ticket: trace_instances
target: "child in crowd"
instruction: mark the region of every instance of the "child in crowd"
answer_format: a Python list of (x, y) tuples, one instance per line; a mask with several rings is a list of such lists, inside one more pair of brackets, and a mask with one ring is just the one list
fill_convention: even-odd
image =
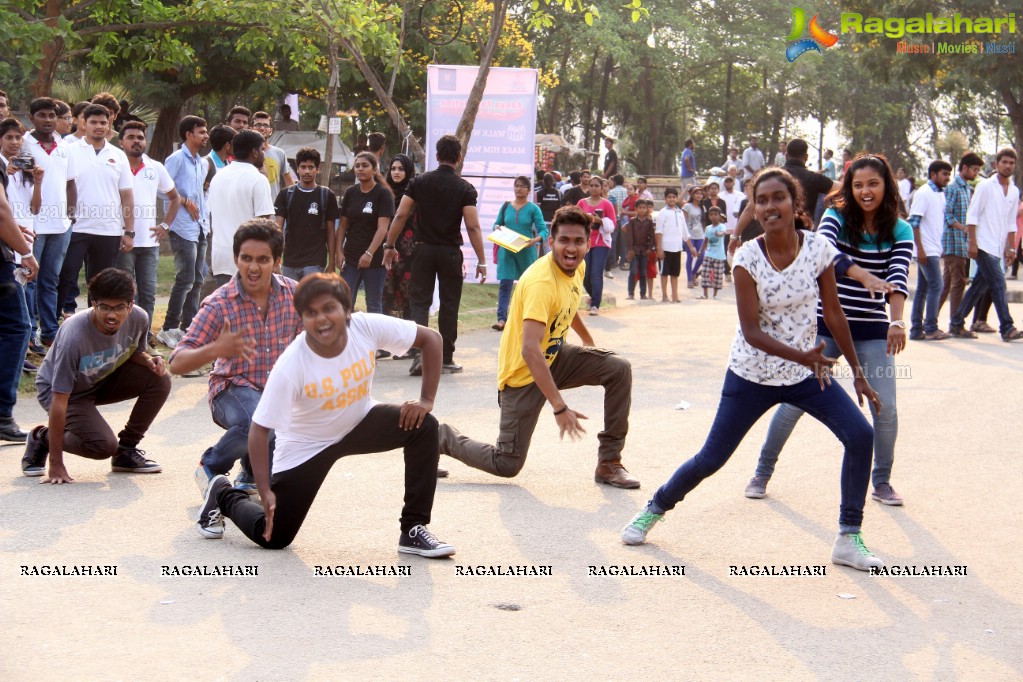
[(672, 302), (677, 303), (681, 302), (678, 296), (678, 278), (681, 273), (681, 253), (683, 246), (688, 246), (689, 252), (695, 257), (696, 253), (687, 224), (686, 214), (678, 204), (678, 190), (669, 187), (665, 192), (666, 205), (659, 213), (656, 220), (655, 236), (658, 261), (661, 261), (661, 272), (662, 302), (668, 302), (667, 289), (669, 277), (671, 282)]
[(625, 230), (625, 236), (628, 247), (627, 258), (629, 265), (628, 300), (634, 300), (637, 279), (639, 280), (640, 296), (641, 300), (649, 300), (646, 274), (650, 251), (655, 245), (655, 226), (651, 216), (653, 201), (645, 199), (638, 199), (635, 203), (636, 216), (629, 221)]
[(726, 259), (724, 239), (727, 229), (723, 223), (723, 217), (718, 207), (712, 206), (708, 211), (708, 218), (710, 222), (705, 230), (705, 238), (703, 246), (703, 261), (701, 273), (701, 285), (703, 289), (702, 299), (708, 299), (708, 289), (713, 288), (713, 297), (717, 297), (718, 292), (723, 286)]
[(695, 288), (697, 284), (697, 276), (699, 275), (703, 257), (704, 237), (704, 226), (705, 222), (701, 205), (704, 199), (704, 189), (694, 186), (689, 188), (689, 200), (682, 209), (686, 212), (687, 226), (693, 241), (693, 245), (699, 255), (695, 256), (691, 254), (687, 255), (686, 270), (688, 288)]

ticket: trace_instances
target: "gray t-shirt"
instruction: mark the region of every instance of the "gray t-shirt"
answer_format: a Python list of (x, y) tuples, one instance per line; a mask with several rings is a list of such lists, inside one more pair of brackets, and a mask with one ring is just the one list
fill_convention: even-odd
[(285, 185), (285, 175), (290, 172), (290, 167), (284, 149), (271, 145), (265, 150), (264, 167), (270, 186), (270, 197), (276, 197)]
[(135, 352), (147, 350), (147, 337), (150, 325), (148, 316), (141, 308), (134, 306), (117, 333), (110, 335), (101, 332), (92, 322), (92, 308), (86, 309), (74, 315), (60, 326), (52, 346), (39, 369), (36, 380), (39, 403), (48, 410), (51, 404), (53, 392), (72, 394), (72, 399), (94, 392), (100, 383), (126, 362)]

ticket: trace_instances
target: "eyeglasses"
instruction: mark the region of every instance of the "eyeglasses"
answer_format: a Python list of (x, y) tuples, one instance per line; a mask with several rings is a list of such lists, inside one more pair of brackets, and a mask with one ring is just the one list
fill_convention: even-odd
[(98, 303), (93, 307), (102, 314), (108, 314), (112, 312), (121, 315), (126, 313), (131, 309), (132, 305), (131, 303), (124, 303), (112, 306), (102, 303)]
[(253, 123), (252, 126), (254, 128), (272, 128), (271, 124), (264, 122), (260, 122), (258, 123)]

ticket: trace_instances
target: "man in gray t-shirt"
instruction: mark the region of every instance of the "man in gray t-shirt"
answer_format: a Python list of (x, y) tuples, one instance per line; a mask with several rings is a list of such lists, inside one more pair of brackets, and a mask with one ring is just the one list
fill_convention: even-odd
[[(160, 465), (146, 458), (138, 445), (168, 397), (171, 383), (161, 356), (146, 354), (149, 326), (148, 314), (134, 306), (135, 286), (131, 274), (115, 268), (108, 268), (97, 274), (89, 283), (89, 298), (93, 306), (74, 315), (60, 326), (51, 348), (39, 369), (36, 381), (39, 403), (49, 414), (48, 424), (35, 427), (28, 436), (21, 469), (26, 476), (46, 476), (43, 482), (68, 484), (74, 480), (63, 465), (64, 451), (92, 459), (111, 459), (114, 472), (155, 473), (161, 471)], [(115, 436), (110, 426), (98, 412), (97, 406), (122, 402), (138, 398), (122, 431)], [(49, 472), (45, 468), (49, 456)]]
[(253, 114), (252, 121), (252, 129), (261, 134), (264, 138), (265, 142), (263, 147), (264, 157), (262, 172), (266, 174), (270, 187), (270, 197), (276, 197), (282, 188), (289, 187), (295, 184), (295, 178), (287, 159), (286, 153), (281, 149), (269, 143), (269, 138), (273, 132), (272, 119), (267, 112), (258, 111)]

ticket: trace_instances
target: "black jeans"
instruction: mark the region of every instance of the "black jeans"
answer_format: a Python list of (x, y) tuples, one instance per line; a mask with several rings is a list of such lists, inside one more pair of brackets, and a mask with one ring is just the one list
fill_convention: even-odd
[(400, 447), (404, 448), (405, 474), (405, 493), (400, 525), (403, 534), (418, 524), (429, 525), (436, 486), (436, 477), (439, 455), (437, 419), (428, 414), (419, 428), (407, 431), (399, 427), (400, 405), (380, 404), (373, 407), (362, 421), (342, 440), (329, 446), (301, 465), (273, 475), (271, 479), (271, 488), (277, 498), (271, 540), (264, 540), (265, 514), (261, 504), (251, 500), (245, 492), (227, 487), (219, 493), (217, 501), (223, 515), (230, 519), (252, 541), (267, 549), (281, 549), (290, 545), (300, 529), (320, 487), (334, 463), (343, 456), (389, 451)]
[(443, 360), (445, 364), (453, 362), (453, 357), (458, 328), (458, 315), (462, 290), (463, 277), (462, 272), (463, 256), (460, 247), (423, 243), (418, 245), (411, 264), (410, 291), (410, 308), (413, 321), (424, 326), (429, 325), (429, 309), (432, 303), (435, 277), (439, 284), (440, 306), (438, 320), (438, 328), (443, 340)]
[(86, 284), (90, 281), (94, 275), (107, 268), (115, 266), (117, 256), (120, 250), (121, 237), (78, 233), (72, 233), (59, 277), (57, 299), (59, 311), (73, 312), (76, 308), (75, 296), (79, 275), (84, 261), (86, 271)]

